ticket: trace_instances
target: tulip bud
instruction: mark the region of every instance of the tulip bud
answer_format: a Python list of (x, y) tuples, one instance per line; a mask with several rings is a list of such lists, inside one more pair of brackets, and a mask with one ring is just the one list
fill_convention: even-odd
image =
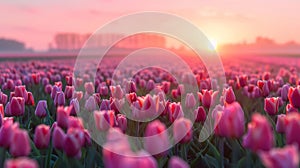
[(5, 114), (11, 116), (22, 116), (24, 114), (25, 110), (25, 101), (23, 97), (12, 97), (11, 101), (7, 103), (7, 104), (5, 108)]
[(92, 112), (92, 111), (97, 110), (98, 106), (94, 96), (90, 96), (87, 100), (85, 104), (85, 108), (87, 111)]
[(55, 96), (54, 101), (55, 106), (64, 106), (65, 104), (65, 96), (63, 92), (62, 91), (58, 91), (60, 92), (57, 92)]
[(195, 122), (204, 122), (206, 119), (206, 112), (203, 106), (200, 106), (195, 110), (194, 111)]
[(66, 100), (67, 99), (69, 99), (73, 97), (75, 91), (75, 87), (73, 86), (66, 86), (65, 88), (65, 92), (64, 92)]
[(56, 126), (55, 128), (54, 126), (52, 138), (53, 147), (57, 149), (62, 150), (64, 146), (64, 144), (65, 136), (66, 136), (62, 129), (58, 126)]
[(180, 158), (176, 156), (173, 156), (170, 160), (168, 166), (168, 168), (188, 168), (190, 167), (185, 161)]
[(228, 104), (222, 111), (218, 111), (216, 114), (215, 118), (215, 134), (223, 137), (233, 138), (231, 137), (237, 138), (241, 137), (243, 135), (244, 131), (244, 113), (239, 103), (237, 102), (233, 102), (235, 103)]
[(177, 118), (180, 118), (184, 116), (184, 113), (183, 113), (181, 105), (178, 103), (170, 103), (168, 109), (168, 111), (169, 121), (173, 123)]
[(277, 116), (276, 129), (277, 132), (279, 133), (283, 133), (285, 132), (285, 128), (287, 123), (286, 119), (286, 115), (285, 114), (281, 114)]
[(90, 94), (91, 96), (95, 91), (94, 92), (95, 87), (94, 89), (94, 84), (91, 82), (86, 82), (84, 85), (84, 86), (86, 93)]
[(116, 118), (117, 123), (119, 128), (124, 132), (126, 131), (127, 127), (127, 121), (126, 116), (122, 114), (118, 114)]
[(34, 142), (37, 148), (42, 149), (47, 148), (49, 144), (50, 140), (50, 133), (51, 135), (50, 127), (46, 125), (42, 124), (40, 125), (38, 125), (35, 129)]
[(224, 98), (225, 96), (225, 101), (228, 105), (229, 104), (233, 103), (236, 99), (235, 95), (232, 88), (230, 87), (224, 90), (225, 93)]
[(0, 129), (0, 146), (5, 148), (9, 148), (10, 144), (11, 145), (13, 134), (16, 129), (18, 129), (18, 124), (13, 124), (13, 120), (9, 120), (5, 121), (5, 119), (3, 119), (3, 123), (1, 128)]
[(274, 115), (278, 113), (279, 104), (279, 100), (277, 96), (276, 98), (274, 97), (270, 98), (265, 98), (264, 103), (264, 110), (270, 115)]
[(70, 103), (71, 110), (70, 113), (71, 115), (75, 115), (79, 113), (80, 111), (80, 106), (78, 101), (77, 98), (75, 98), (71, 100)]
[(80, 158), (81, 156), (81, 145), (77, 138), (76, 139), (75, 134), (68, 133), (68, 135), (67, 133), (64, 139), (63, 145), (63, 149), (67, 156), (72, 157)]
[(57, 123), (60, 127), (65, 128), (69, 127), (68, 126), (68, 120), (70, 113), (70, 109), (67, 107), (64, 108), (63, 106), (58, 106), (60, 107), (57, 107), (56, 117)]
[(52, 93), (52, 85), (48, 84), (44, 87), (44, 89), (45, 93), (50, 94)]
[(32, 159), (30, 159), (26, 157), (18, 157), (20, 158), (10, 159), (6, 160), (4, 164), (4, 168), (37, 168), (39, 167), (37, 161)]
[(192, 122), (188, 119), (182, 118), (180, 118), (174, 121), (173, 133), (175, 142), (186, 143), (190, 141), (191, 141), (193, 135), (192, 128)]
[(267, 119), (263, 116), (257, 113), (252, 116), (252, 120), (249, 124), (248, 122), (248, 130), (247, 134), (243, 137), (243, 146), (252, 150), (253, 151), (263, 150), (265, 151), (269, 150), (273, 147), (274, 143), (274, 136), (272, 130), (272, 128)]
[(47, 101), (45, 100), (40, 100), (37, 105), (36, 107), (35, 114), (37, 116), (41, 118), (42, 118), (46, 117), (47, 113)]
[(110, 111), (112, 110), (108, 111), (94, 111), (94, 121), (95, 119), (96, 128), (100, 131), (107, 131), (110, 127), (114, 126), (115, 122), (115, 118), (114, 111)]
[(289, 100), (291, 105), (296, 108), (300, 108), (300, 85), (299, 85), (295, 88), (291, 87), (289, 88), (288, 97)]
[(169, 144), (168, 133), (166, 130), (166, 129), (165, 125), (158, 120), (156, 120), (149, 123), (146, 128), (144, 140), (144, 149), (152, 155), (156, 155), (157, 154), (161, 155), (165, 155), (167, 150), (169, 149)]
[(190, 109), (194, 108), (196, 104), (196, 100), (193, 94), (192, 93), (188, 93), (186, 96), (185, 103), (186, 108), (190, 108)]
[(300, 149), (300, 137), (299, 133), (300, 127), (300, 114), (298, 113), (291, 113), (287, 115), (286, 120), (287, 123), (285, 128), (286, 142), (288, 144), (294, 144), (294, 143), (298, 145), (298, 149)]
[(15, 129), (12, 137), (13, 143), (10, 144), (10, 154), (15, 157), (26, 156), (28, 156), (29, 155), (31, 150), (30, 141), (27, 131), (19, 129)]
[(122, 90), (120, 85), (116, 85), (118, 86), (110, 86), (111, 95), (113, 98), (122, 99), (124, 95), (123, 90)]
[(271, 150), (267, 152), (259, 152), (259, 156), (262, 162), (266, 168), (277, 168), (275, 167), (281, 168), (285, 167), (292, 168), (298, 168), (299, 166), (299, 155), (297, 147), (294, 145), (288, 145), (282, 148), (274, 148)]
[(289, 84), (286, 84), (282, 86), (280, 93), (280, 95), (283, 101), (287, 101), (288, 99), (288, 93), (290, 86)]

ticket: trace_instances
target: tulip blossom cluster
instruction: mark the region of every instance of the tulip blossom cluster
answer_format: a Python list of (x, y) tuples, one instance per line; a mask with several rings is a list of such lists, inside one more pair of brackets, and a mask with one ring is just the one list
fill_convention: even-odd
[[(219, 84), (223, 81), (219, 78), (222, 74), (217, 67), (212, 67), (212, 71), (215, 76), (210, 76), (204, 66), (196, 61), (189, 62), (192, 68), (192, 73), (187, 73), (178, 65), (171, 67), (171, 74), (162, 69), (150, 67), (136, 72), (134, 67), (127, 66), (121, 73), (115, 69), (121, 61), (119, 57), (106, 59), (93, 73), (87, 66), (83, 74), (73, 73), (73, 62), (69, 60), (53, 61), (26, 61), (19, 64), (8, 61), (9, 66), (0, 65), (0, 166), (5, 168), (22, 167), (34, 168), (41, 167), (62, 167), (66, 165), (70, 167), (106, 167), (110, 168), (127, 167), (147, 167), (152, 168), (163, 167), (176, 168), (199, 167), (247, 167), (257, 167), (263, 165), (268, 168), (299, 167), (300, 135), (300, 79), (297, 71), (298, 67), (270, 69), (266, 68), (253, 68), (257, 64), (245, 61), (243, 66), (231, 60), (224, 60), (226, 83)], [(133, 75), (129, 80), (127, 74)], [(94, 62), (89, 64), (94, 67)]]

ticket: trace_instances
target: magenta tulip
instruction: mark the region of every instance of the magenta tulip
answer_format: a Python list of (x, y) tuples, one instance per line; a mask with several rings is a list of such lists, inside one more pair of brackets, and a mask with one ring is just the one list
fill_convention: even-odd
[(169, 144), (168, 132), (166, 130), (166, 126), (158, 120), (154, 120), (156, 121), (153, 121), (147, 125), (144, 137), (144, 149), (152, 155), (158, 155), (162, 156), (166, 154), (166, 152), (169, 148), (170, 147)]
[(50, 127), (46, 125), (42, 124), (40, 125), (38, 125), (35, 129), (34, 142), (37, 148), (42, 149), (47, 148), (49, 146), (50, 138), (51, 130), (50, 132)]
[(30, 159), (26, 157), (18, 157), (20, 158), (10, 159), (6, 160), (4, 164), (4, 168), (37, 168), (39, 167), (37, 161), (33, 159)]
[(186, 143), (191, 141), (193, 135), (192, 126), (193, 125), (191, 121), (188, 119), (184, 118), (180, 118), (174, 121), (173, 129), (173, 133), (174, 139), (176, 143)]
[(265, 98), (264, 103), (264, 110), (270, 115), (274, 115), (278, 113), (279, 103), (279, 98), (277, 97), (274, 97), (270, 98)]
[(26, 156), (28, 156), (29, 155), (31, 150), (30, 141), (27, 131), (19, 129), (15, 129), (12, 138), (12, 142), (14, 142), (10, 144), (10, 150), (9, 150), (11, 155), (15, 157)]
[(274, 148), (271, 150), (267, 152), (261, 152), (260, 151), (259, 156), (262, 162), (266, 168), (298, 168), (299, 166), (299, 155), (297, 147), (294, 145), (292, 146), (286, 146), (283, 148)]
[(170, 160), (168, 164), (168, 168), (188, 168), (190, 167), (184, 160), (179, 157), (175, 156), (173, 156)]
[(45, 100), (40, 100), (37, 105), (36, 107), (35, 114), (37, 116), (41, 118), (42, 118), (46, 117), (47, 113), (47, 101)]
[(257, 113), (252, 115), (252, 119), (250, 123), (248, 123), (248, 130), (247, 134), (243, 137), (243, 146), (252, 150), (253, 151), (263, 150), (265, 151), (269, 150), (273, 147), (274, 143), (274, 137), (271, 125), (265, 117)]

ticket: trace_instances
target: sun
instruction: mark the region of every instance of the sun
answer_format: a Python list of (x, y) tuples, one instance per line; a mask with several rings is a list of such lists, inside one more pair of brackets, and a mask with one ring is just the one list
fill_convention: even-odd
[(218, 44), (216, 40), (214, 39), (210, 39), (210, 41), (214, 50), (216, 50), (218, 46)]

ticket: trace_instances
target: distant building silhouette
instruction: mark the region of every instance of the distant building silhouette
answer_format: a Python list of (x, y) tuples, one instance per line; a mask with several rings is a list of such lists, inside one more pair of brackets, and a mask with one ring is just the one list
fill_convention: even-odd
[[(88, 48), (92, 48), (105, 47), (112, 44), (113, 43), (115, 43), (115, 39), (117, 39), (123, 37), (121, 34), (108, 33), (106, 34), (93, 35), (91, 39), (88, 38), (92, 35), (91, 34), (87, 34), (67, 33), (59, 33), (55, 35), (54, 39), (54, 43), (57, 50), (77, 50), (81, 49), (85, 42), (89, 39)], [(137, 48), (150, 47), (148, 46), (155, 47), (165, 47), (166, 45), (166, 39), (162, 36), (156, 34), (150, 33), (143, 33), (127, 37), (119, 42), (115, 44), (115, 47), (120, 48)]]
[(0, 38), (0, 51), (24, 51), (25, 49), (25, 44), (22, 42), (16, 41), (18, 40), (8, 39)]

